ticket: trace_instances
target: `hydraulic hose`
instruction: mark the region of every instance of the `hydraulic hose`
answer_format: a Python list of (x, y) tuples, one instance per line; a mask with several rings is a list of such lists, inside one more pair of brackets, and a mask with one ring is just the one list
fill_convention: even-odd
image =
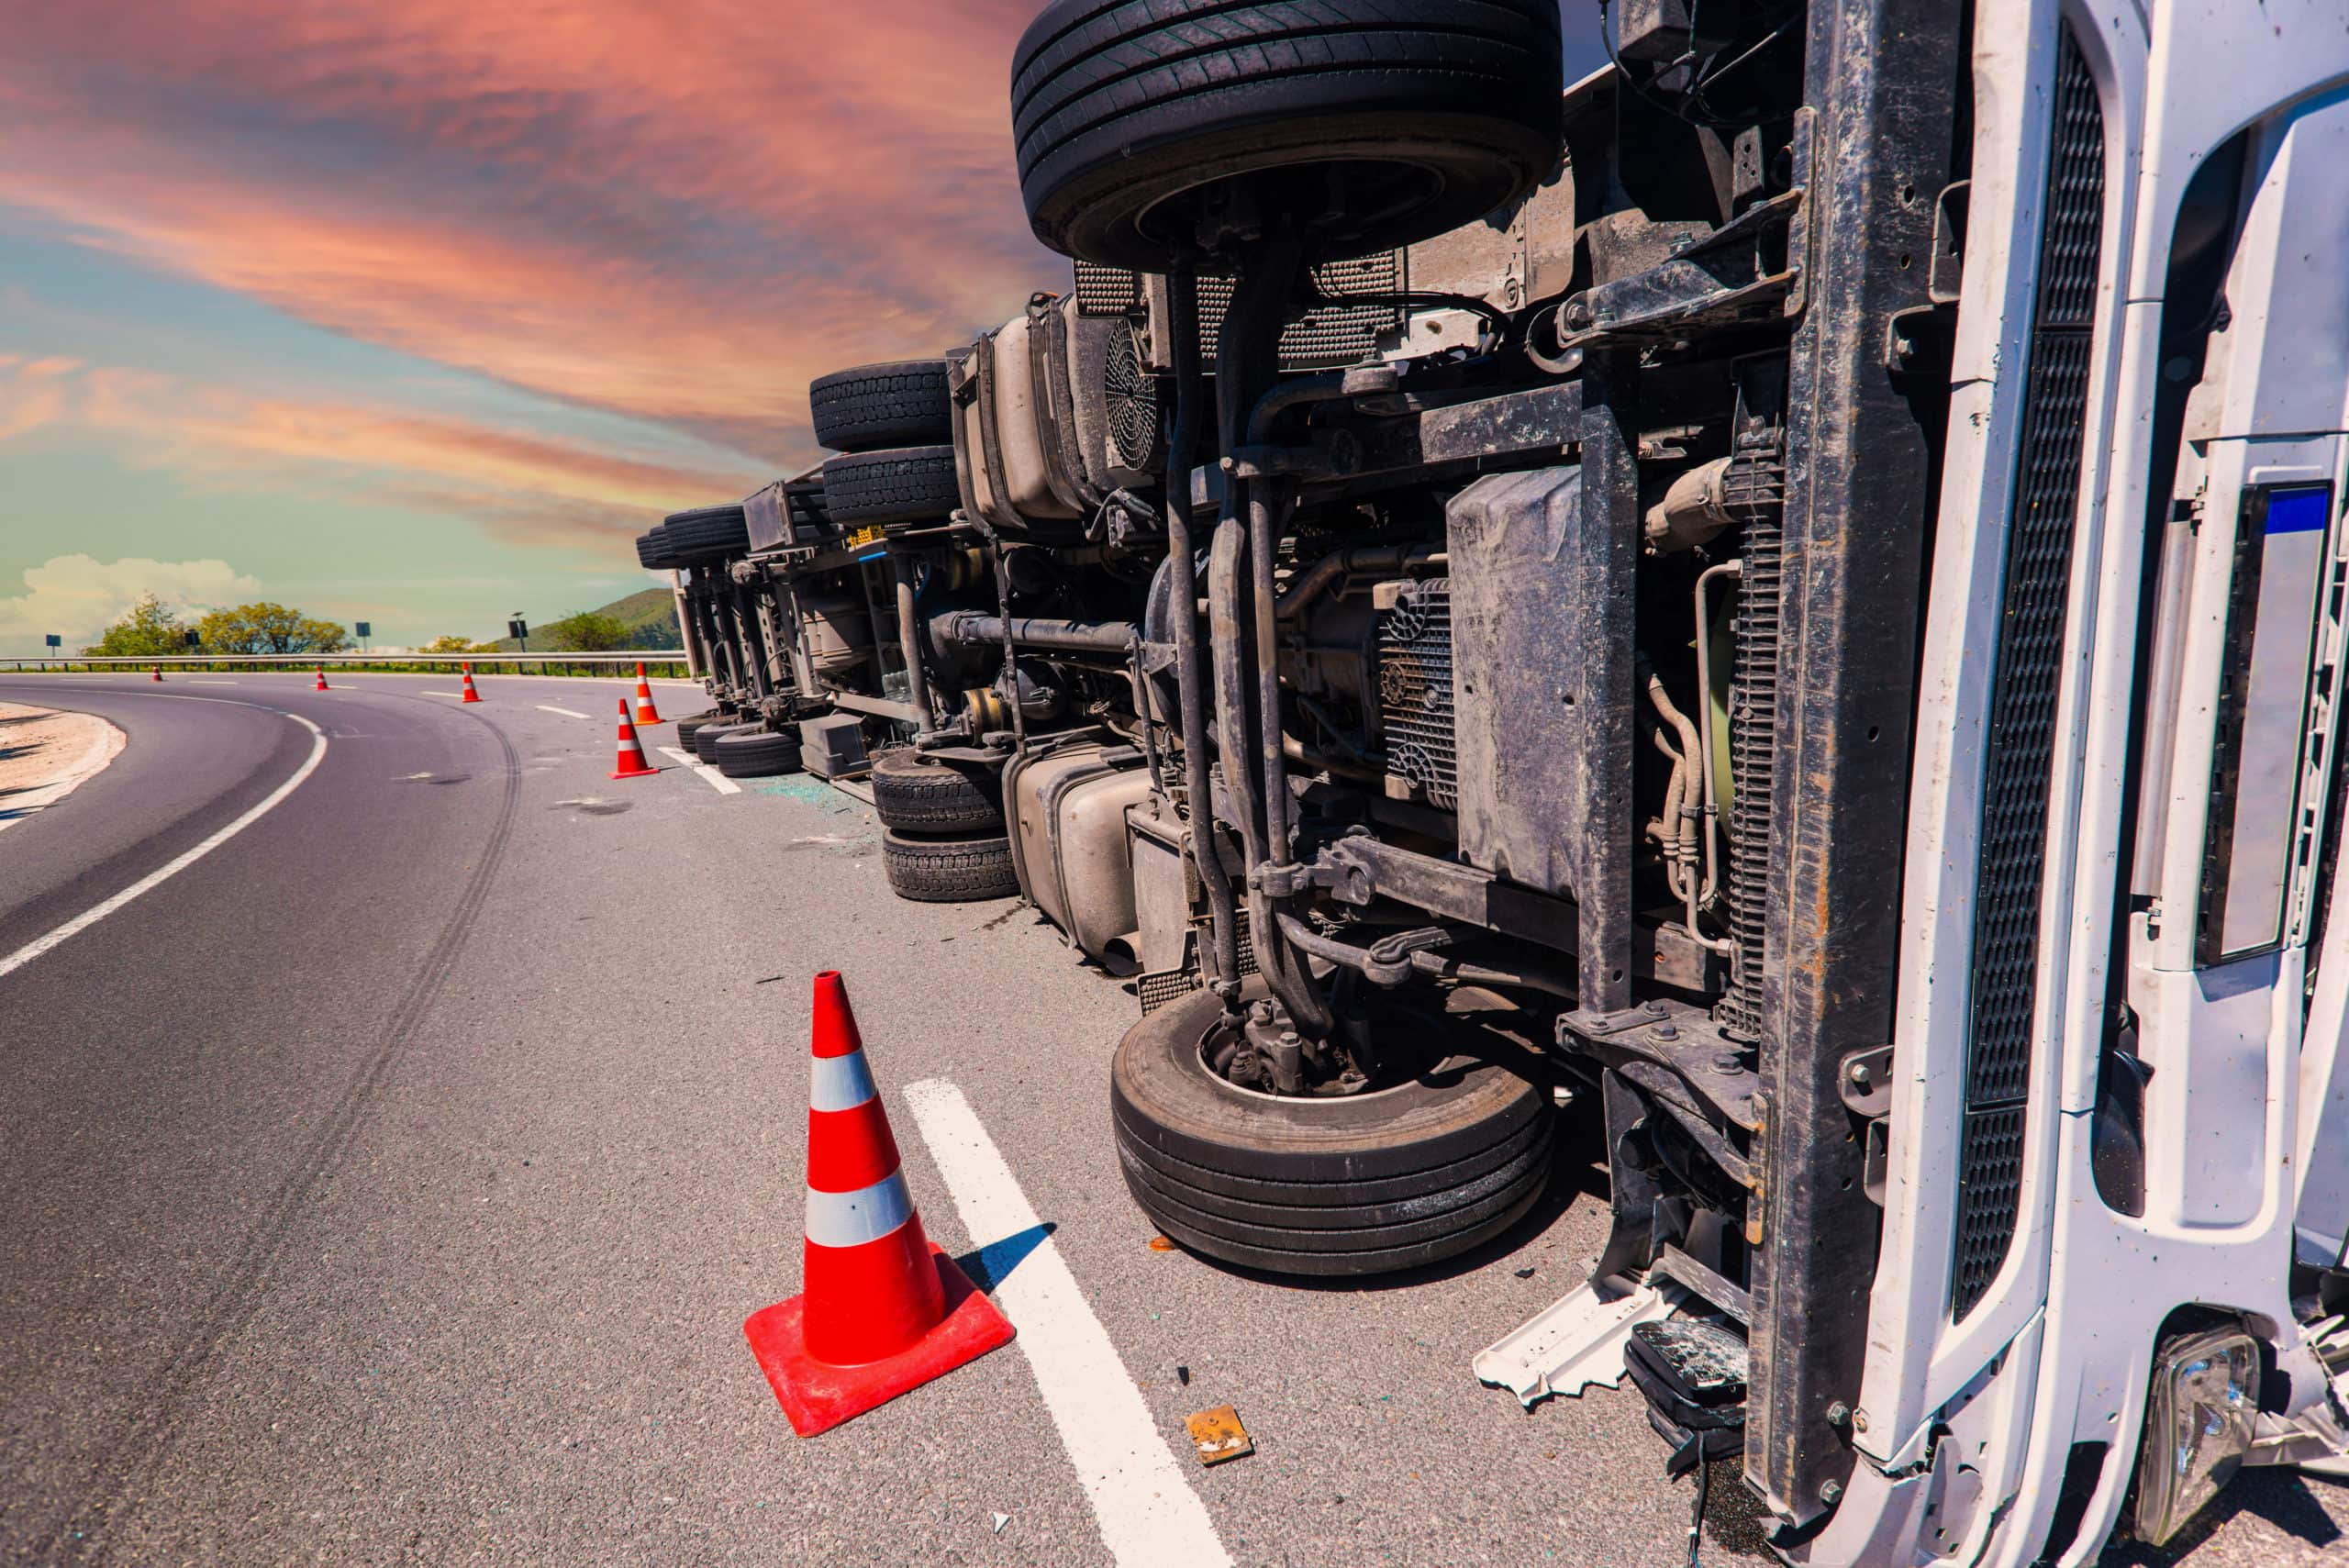
[(1174, 634), (1179, 721), (1182, 732), (1191, 857), (1209, 904), (1209, 930), (1214, 951), (1215, 989), (1228, 1011), (1234, 1011), (1239, 992), (1236, 906), (1227, 875), (1213, 847), (1213, 807), (1197, 650), (1196, 557), (1190, 528), (1190, 484), (1196, 458), (1203, 389), (1199, 364), (1197, 281), (1192, 272), (1181, 271), (1167, 275), (1170, 328), (1176, 386), (1176, 411), (1168, 441), (1165, 523), (1174, 577), (1170, 606)]

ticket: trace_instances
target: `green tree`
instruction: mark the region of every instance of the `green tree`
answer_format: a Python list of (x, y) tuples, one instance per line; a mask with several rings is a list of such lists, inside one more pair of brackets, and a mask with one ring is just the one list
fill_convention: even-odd
[(632, 639), (629, 628), (618, 617), (599, 611), (580, 611), (558, 620), (540, 629), (540, 635), (545, 638), (550, 651), (593, 652), (618, 651), (629, 647)]
[(352, 645), (346, 628), (339, 624), (308, 617), (296, 609), (268, 602), (259, 602), (206, 615), (198, 627), (205, 650), (227, 655), (326, 653), (343, 651)]
[(128, 613), (105, 631), (98, 644), (83, 648), (84, 656), (114, 658), (147, 658), (187, 653), (184, 638), (187, 628), (172, 608), (152, 593), (140, 593)]
[(444, 633), (417, 651), (421, 653), (435, 655), (448, 655), (465, 654), (478, 651), (478, 646), (471, 639), (461, 635)]

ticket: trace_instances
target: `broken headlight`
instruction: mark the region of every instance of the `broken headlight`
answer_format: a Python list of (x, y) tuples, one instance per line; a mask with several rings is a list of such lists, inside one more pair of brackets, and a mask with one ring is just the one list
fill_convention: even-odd
[(2256, 1340), (2239, 1329), (2202, 1331), (2167, 1342), (2156, 1359), (2145, 1427), (2136, 1517), (2136, 1534), (2151, 1545), (2164, 1544), (2232, 1479), (2251, 1446), (2262, 1362)]

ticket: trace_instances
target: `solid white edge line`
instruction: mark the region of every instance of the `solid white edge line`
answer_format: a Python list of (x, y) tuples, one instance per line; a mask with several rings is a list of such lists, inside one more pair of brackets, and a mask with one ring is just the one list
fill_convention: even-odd
[(721, 794), (741, 794), (740, 784), (718, 773), (715, 768), (703, 763), (692, 753), (674, 747), (659, 747), (658, 751), (676, 762), (691, 770)]
[(417, 694), (422, 695), (452, 698), (461, 698), (462, 694), (458, 692), (422, 691)]
[(540, 710), (576, 719), (586, 719), (591, 716), (562, 707), (542, 704), (535, 706)]
[(279, 805), (315, 772), (328, 750), (326, 733), (316, 724), (299, 714), (283, 715), (310, 730), (314, 740), (309, 754), (292, 775), (246, 812), (171, 862), (0, 961), (0, 978), (11, 973), (180, 873), (246, 828)]
[[(1016, 1337), (1097, 1518), (1104, 1542), (1119, 1568), (1228, 1568), (1231, 1562), (1205, 1507), (1174, 1460), (1145, 1401), (1050, 1236), (1046, 1235), (996, 1284), (992, 1297), (1019, 1329)], [(904, 1095), (974, 1243), (983, 1245), (1039, 1229), (1038, 1218), (995, 1144), (955, 1084), (927, 1079), (906, 1085)]]

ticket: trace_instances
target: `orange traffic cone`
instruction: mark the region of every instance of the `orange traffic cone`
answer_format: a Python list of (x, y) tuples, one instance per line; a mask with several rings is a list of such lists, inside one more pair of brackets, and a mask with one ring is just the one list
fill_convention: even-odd
[(627, 702), (625, 698), (618, 700), (618, 753), (615, 771), (609, 776), (614, 779), (650, 775), (661, 771), (650, 765), (630, 721)]
[(475, 688), (469, 663), (462, 667), (462, 703), (478, 703), (483, 701)]
[(164, 680), (159, 664), (153, 668), (151, 678), (152, 683), (161, 683)]
[(803, 1294), (754, 1314), (743, 1324), (747, 1340), (796, 1433), (810, 1437), (869, 1410), (1011, 1340), (1014, 1328), (948, 1256), (927, 1238), (901, 1172), (899, 1159), (838, 971), (815, 977)]
[(639, 661), (637, 668), (636, 704), (635, 723), (639, 726), (654, 725), (664, 722), (658, 714), (648, 684), (644, 664)]
[(317, 669), (316, 684), (314, 689), (317, 691), (328, 691), (329, 688), (322, 667)]

